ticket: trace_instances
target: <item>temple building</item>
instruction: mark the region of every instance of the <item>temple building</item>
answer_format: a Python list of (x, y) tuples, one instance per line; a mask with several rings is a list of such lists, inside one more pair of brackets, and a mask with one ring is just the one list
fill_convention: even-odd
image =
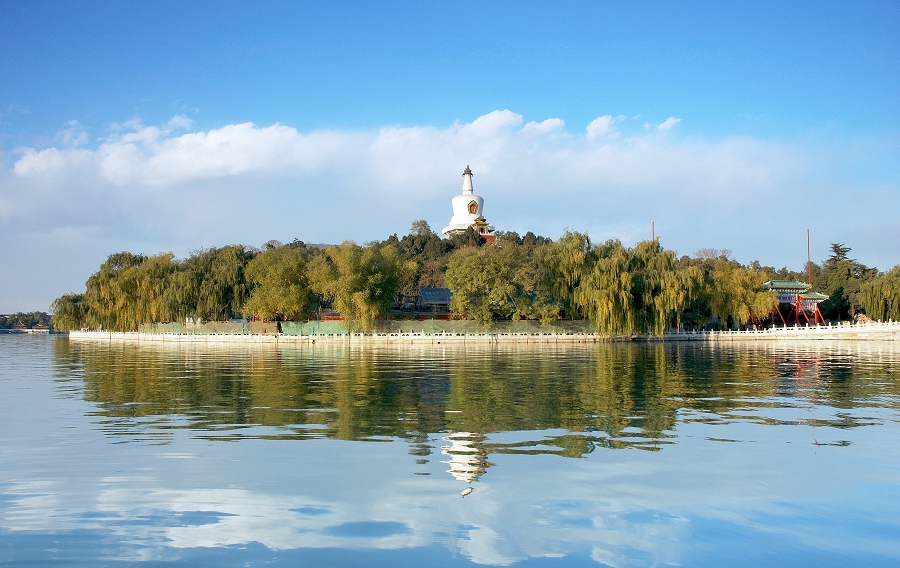
[[(799, 326), (805, 320), (806, 324), (822, 325), (826, 323), (818, 307), (819, 303), (829, 298), (825, 295), (811, 290), (811, 284), (799, 282), (795, 280), (770, 280), (762, 284), (763, 290), (775, 292), (778, 298), (779, 306), (774, 309), (770, 315), (773, 324), (776, 324), (776, 314), (784, 325), (788, 325), (789, 321), (794, 317), (794, 324)], [(791, 306), (786, 318), (782, 312), (782, 306)]]
[(474, 193), (472, 179), (473, 174), (468, 164), (463, 173), (463, 183), (462, 194), (455, 196), (452, 200), (453, 215), (448, 226), (441, 231), (446, 238), (458, 234), (465, 233), (469, 227), (473, 227), (477, 233), (481, 235), (487, 240), (491, 242), (495, 241), (494, 228), (483, 218), (483, 198)]

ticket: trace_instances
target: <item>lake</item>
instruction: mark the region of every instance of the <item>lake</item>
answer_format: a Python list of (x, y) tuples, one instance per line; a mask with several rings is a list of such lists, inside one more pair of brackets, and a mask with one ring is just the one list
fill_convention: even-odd
[(900, 351), (892, 342), (763, 342), (728, 345), (677, 344), (370, 346), (320, 345), (291, 347), (79, 342), (60, 336), (0, 336), (0, 566), (392, 566), (897, 566), (900, 562)]

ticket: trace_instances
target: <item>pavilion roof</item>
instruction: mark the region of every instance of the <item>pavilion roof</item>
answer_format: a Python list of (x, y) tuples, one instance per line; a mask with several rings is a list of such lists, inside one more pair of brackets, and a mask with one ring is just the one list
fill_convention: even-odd
[(829, 298), (829, 296), (822, 294), (818, 292), (813, 291), (811, 292), (804, 292), (799, 295), (802, 300), (813, 300), (819, 302), (823, 301)]
[(800, 293), (805, 292), (811, 288), (810, 284), (805, 283), (794, 280), (770, 280), (762, 284), (762, 288), (766, 290), (787, 291)]

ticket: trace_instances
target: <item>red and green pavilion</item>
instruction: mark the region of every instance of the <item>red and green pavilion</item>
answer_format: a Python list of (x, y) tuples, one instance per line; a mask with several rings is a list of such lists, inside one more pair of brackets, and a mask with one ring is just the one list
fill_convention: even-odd
[[(778, 317), (785, 326), (793, 318), (795, 324), (799, 325), (804, 322), (815, 325), (825, 325), (825, 321), (818, 307), (819, 303), (829, 298), (825, 295), (811, 290), (812, 285), (794, 280), (769, 280), (762, 285), (763, 290), (776, 292), (779, 304), (770, 315), (773, 325)], [(782, 308), (789, 306), (787, 318), (785, 318)]]

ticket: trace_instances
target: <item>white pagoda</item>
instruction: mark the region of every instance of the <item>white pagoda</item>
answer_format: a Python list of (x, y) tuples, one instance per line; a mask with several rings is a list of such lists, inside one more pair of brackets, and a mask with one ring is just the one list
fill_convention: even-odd
[(463, 183), (462, 194), (455, 196), (452, 200), (453, 215), (448, 226), (441, 231), (446, 238), (458, 234), (465, 233), (469, 227), (473, 227), (475, 231), (489, 241), (495, 241), (494, 228), (483, 218), (483, 198), (474, 193), (472, 179), (473, 174), (468, 164), (463, 173)]
[(442, 438), (445, 441), (450, 442), (450, 446), (441, 446), (441, 453), (450, 459), (440, 462), (450, 466), (448, 472), (456, 479), (467, 483), (471, 483), (479, 478), (491, 464), (487, 463), (487, 453), (484, 449), (483, 444), (486, 439), (483, 435), (467, 432), (456, 432)]

